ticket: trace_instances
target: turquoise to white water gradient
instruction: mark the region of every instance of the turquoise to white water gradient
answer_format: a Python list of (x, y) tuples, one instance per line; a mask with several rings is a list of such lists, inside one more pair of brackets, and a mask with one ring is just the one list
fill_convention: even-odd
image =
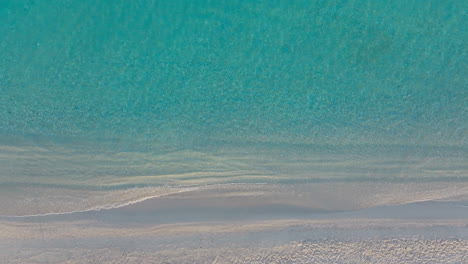
[[(2, 195), (15, 202), (24, 194), (24, 187), (44, 207), (34, 212), (17, 212), (24, 215), (89, 209), (101, 205), (101, 199), (85, 204), (79, 194), (67, 193), (77, 199), (60, 209), (48, 193), (62, 189), (78, 191), (123, 191), (143, 187), (187, 187), (226, 183), (291, 184), (330, 182), (438, 183), (449, 185), (468, 181), (466, 172), (468, 109), (467, 1), (374, 1), (352, 0), (330, 1), (175, 1), (138, 0), (128, 1), (1, 0), (0, 5), (0, 186)], [(16, 215), (13, 203), (2, 208), (1, 215)], [(145, 193), (120, 201), (139, 200)], [(102, 204), (113, 204), (110, 198)]]

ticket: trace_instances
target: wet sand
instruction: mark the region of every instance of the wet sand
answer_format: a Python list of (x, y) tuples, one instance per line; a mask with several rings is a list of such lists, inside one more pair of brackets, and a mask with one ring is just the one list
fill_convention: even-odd
[[(26, 217), (1, 217), (0, 222), (0, 260), (4, 263), (377, 263), (464, 263), (468, 258), (468, 213), (466, 200), (453, 201), (443, 196), (437, 201), (417, 201), (347, 209), (334, 208), (307, 197), (301, 204), (301, 188), (288, 189), (284, 186), (268, 185), (224, 185), (171, 194), (146, 200), (118, 208), (73, 213)], [(349, 204), (359, 204), (356, 193), (354, 202)], [(319, 191), (316, 197), (324, 197)], [(302, 186), (309, 191), (311, 186)], [(461, 194), (453, 191), (452, 196)], [(327, 191), (324, 184), (322, 190)]]

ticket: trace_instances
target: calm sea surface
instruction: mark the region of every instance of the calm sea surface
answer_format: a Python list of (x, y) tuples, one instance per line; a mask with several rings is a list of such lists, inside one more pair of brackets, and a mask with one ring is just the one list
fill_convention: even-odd
[[(386, 182), (397, 183), (430, 182), (466, 182), (468, 70), (466, 1), (150, 1), (64, 1), (2, 0), (0, 6), (0, 178), (1, 196), (12, 197), (11, 193), (24, 193), (24, 187), (40, 190), (32, 196), (50, 200), (47, 192), (58, 189), (120, 191), (142, 187), (183, 187), (226, 183), (285, 184), (329, 182)], [(82, 208), (92, 208), (102, 202), (96, 202)], [(82, 203), (79, 196), (73, 206)]]

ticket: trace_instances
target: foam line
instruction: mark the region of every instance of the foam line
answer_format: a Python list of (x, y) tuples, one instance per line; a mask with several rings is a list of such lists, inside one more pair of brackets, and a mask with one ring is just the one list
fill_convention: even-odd
[(23, 218), (38, 217), (55, 216), (75, 214), (79, 213), (94, 212), (99, 212), (99, 211), (115, 209), (143, 202), (150, 199), (158, 198), (175, 194), (193, 191), (200, 188), (189, 188), (187, 189), (181, 190), (163, 194), (157, 195), (148, 196), (144, 197), (134, 200), (123, 203), (106, 205), (93, 207), (89, 209), (65, 212), (54, 212), (41, 214), (25, 215), (21, 215), (17, 216), (13, 215), (0, 215), (0, 218)]

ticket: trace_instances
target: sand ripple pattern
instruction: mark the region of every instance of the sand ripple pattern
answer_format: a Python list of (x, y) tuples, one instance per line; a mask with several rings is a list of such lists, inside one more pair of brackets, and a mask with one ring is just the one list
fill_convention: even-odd
[(348, 264), (374, 263), (391, 264), (421, 264), (438, 263), (455, 264), (468, 262), (468, 240), (445, 240), (437, 239), (433, 240), (417, 239), (381, 239), (366, 241), (341, 241), (329, 240), (315, 241), (311, 240), (299, 241), (268, 248), (249, 247), (233, 248), (210, 248), (167, 250), (156, 252), (111, 248), (89, 249), (51, 249), (47, 251), (31, 248), (22, 250), (13, 254), (1, 257), (2, 263), (20, 263), (24, 264), (55, 263), (111, 263), (115, 264), (132, 263), (146, 264), (155, 263), (202, 264), (206, 263), (219, 264), (239, 264), (243, 263), (258, 264), (278, 264), (282, 263), (295, 264), (306, 264), (310, 263), (319, 264), (337, 263)]

